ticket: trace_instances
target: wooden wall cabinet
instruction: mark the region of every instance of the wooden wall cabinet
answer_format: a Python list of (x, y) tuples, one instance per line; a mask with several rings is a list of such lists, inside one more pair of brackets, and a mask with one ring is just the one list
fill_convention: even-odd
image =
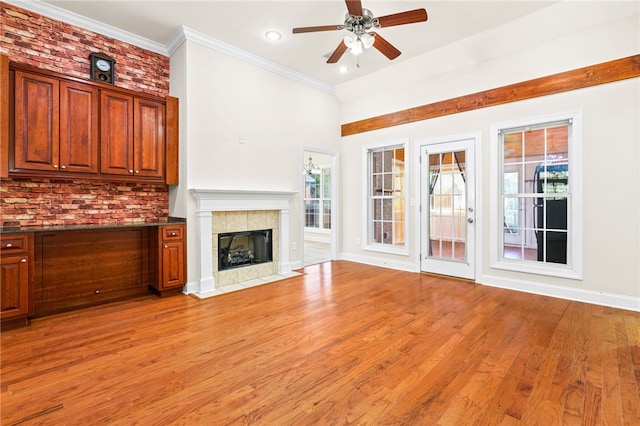
[(15, 126), (14, 167), (18, 170), (32, 170), (54, 172), (73, 172), (98, 173), (98, 90), (85, 84), (62, 81), (55, 78), (19, 71), (15, 71)]
[(101, 148), (101, 172), (116, 175), (133, 175), (133, 97), (114, 92), (102, 90), (100, 97), (101, 101), (101, 130), (100, 134)]
[(8, 99), (0, 108), (0, 155), (0, 177), (60, 177), (65, 173), (74, 173), (74, 178), (84, 178), (97, 180), (178, 184), (178, 99), (171, 97), (163, 98), (91, 81), (82, 80), (8, 61), (6, 56), (0, 54), (0, 100)]
[(101, 90), (101, 173), (139, 177), (162, 178), (164, 174), (164, 122), (165, 108), (162, 103), (147, 99), (143, 99), (114, 92)]
[(134, 98), (134, 142), (133, 147), (134, 169), (134, 175), (142, 177), (163, 177), (165, 172), (164, 143), (165, 137), (164, 133), (165, 125), (165, 105), (148, 99)]
[(185, 284), (186, 280), (185, 268), (186, 246), (185, 225), (176, 224), (159, 226), (158, 251), (159, 262), (157, 283), (153, 286), (157, 292), (161, 294), (169, 290), (173, 292), (180, 291)]
[(4, 321), (11, 320), (26, 320), (33, 312), (33, 305), (31, 295), (33, 271), (33, 234), (24, 234), (0, 235), (0, 320)]

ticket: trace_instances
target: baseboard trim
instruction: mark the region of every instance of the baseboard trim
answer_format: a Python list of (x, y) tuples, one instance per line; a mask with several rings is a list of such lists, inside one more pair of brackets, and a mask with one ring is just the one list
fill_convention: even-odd
[(400, 270), (408, 272), (418, 272), (414, 263), (410, 262), (405, 262), (366, 256), (358, 255), (350, 253), (339, 253), (339, 259), (344, 260), (375, 266), (384, 267), (386, 268)]
[(183, 292), (183, 293), (188, 294), (192, 293), (196, 293), (200, 291), (200, 282), (198, 281), (189, 281), (189, 283), (188, 281), (184, 287)]
[(520, 280), (506, 279), (490, 275), (484, 275), (476, 282), (479, 284), (494, 287), (518, 291), (568, 300), (640, 312), (640, 297), (635, 297), (603, 292), (538, 283)]

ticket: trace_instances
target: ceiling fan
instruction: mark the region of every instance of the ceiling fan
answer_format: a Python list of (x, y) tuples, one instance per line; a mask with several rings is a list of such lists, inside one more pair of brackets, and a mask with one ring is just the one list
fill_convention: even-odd
[(345, 0), (348, 11), (343, 24), (307, 27), (293, 28), (293, 34), (312, 32), (340, 30), (344, 29), (350, 32), (340, 43), (334, 52), (328, 57), (327, 63), (336, 63), (349, 48), (352, 54), (358, 55), (372, 46), (379, 51), (390, 60), (397, 58), (401, 52), (377, 33), (369, 30), (427, 21), (427, 11), (423, 8), (379, 17), (375, 17), (371, 11), (362, 7), (361, 0)]

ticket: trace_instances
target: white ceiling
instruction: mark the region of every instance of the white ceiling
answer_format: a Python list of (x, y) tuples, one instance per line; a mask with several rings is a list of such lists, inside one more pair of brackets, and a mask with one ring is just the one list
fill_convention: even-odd
[[(134, 34), (166, 46), (183, 26), (329, 85), (334, 86), (475, 34), (491, 29), (552, 4), (557, 1), (481, 1), (477, 0), (459, 1), (395, 1), (363, 0), (362, 4), (377, 17), (425, 7), (429, 21), (379, 29), (379, 33), (403, 53), (392, 62), (373, 48), (360, 55), (358, 69), (356, 57), (347, 52), (337, 64), (327, 64), (326, 60), (347, 33), (346, 30), (298, 34), (291, 34), (294, 27), (342, 24), (346, 10), (345, 2), (337, 0), (310, 1), (306, 0), (276, 1), (175, 1), (165, 0), (128, 1), (112, 0), (80, 1), (46, 0), (48, 4)], [(264, 35), (269, 29), (282, 32), (282, 39), (276, 42), (267, 40)], [(338, 65), (347, 65), (351, 71), (346, 74), (337, 73)]]

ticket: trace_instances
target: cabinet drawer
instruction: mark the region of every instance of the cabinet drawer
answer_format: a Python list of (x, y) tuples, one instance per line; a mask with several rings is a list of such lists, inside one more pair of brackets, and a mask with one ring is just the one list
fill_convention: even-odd
[(28, 250), (27, 235), (5, 235), (0, 237), (0, 249), (4, 252), (20, 252)]
[(184, 226), (162, 226), (162, 237), (163, 241), (172, 240), (179, 240), (183, 239)]

